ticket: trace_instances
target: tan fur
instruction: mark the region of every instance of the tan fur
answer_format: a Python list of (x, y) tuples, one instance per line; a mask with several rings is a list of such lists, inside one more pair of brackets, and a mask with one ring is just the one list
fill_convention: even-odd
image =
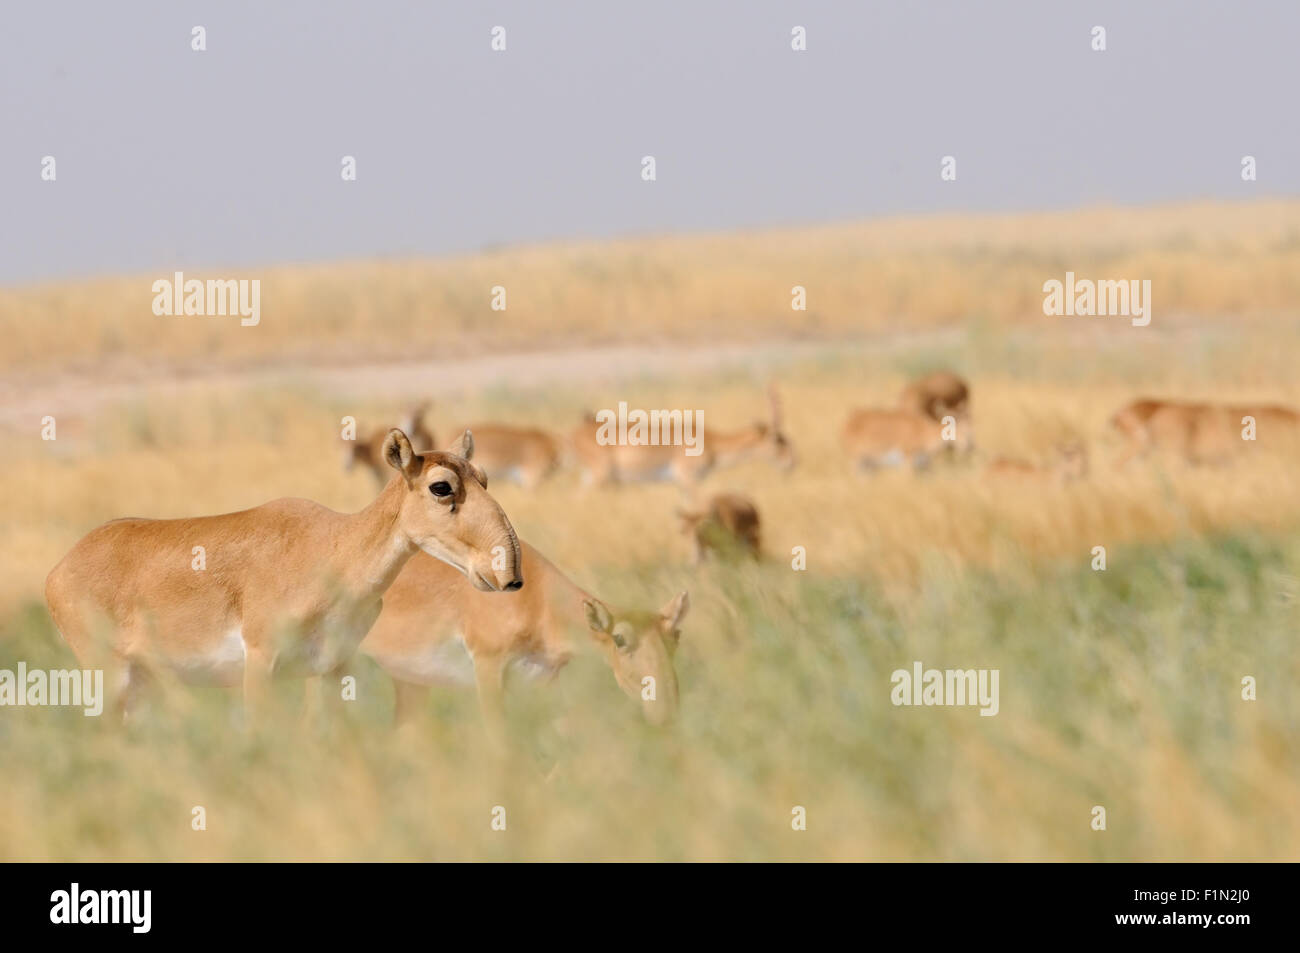
[[(383, 448), (389, 432), (388, 428), (382, 428), (353, 440), (344, 440), (343, 470), (348, 473), (357, 465), (361, 465), (373, 475), (381, 487), (385, 485), (391, 475), (383, 455)], [(432, 431), (426, 426), (424, 418), (430, 406), (428, 401), (411, 407), (397, 428), (406, 433), (416, 453), (421, 453), (434, 449), (436, 442)]]
[(691, 537), (694, 547), (694, 563), (700, 564), (711, 551), (722, 554), (739, 551), (757, 560), (761, 555), (761, 523), (757, 507), (750, 498), (734, 493), (723, 493), (712, 496), (701, 511), (678, 511), (683, 530)]
[(1300, 413), (1290, 408), (1274, 405), (1225, 405), (1145, 399), (1139, 399), (1123, 407), (1112, 416), (1110, 423), (1124, 439), (1125, 445), (1116, 465), (1123, 465), (1135, 458), (1145, 457), (1154, 450), (1166, 451), (1193, 465), (1225, 462), (1247, 445), (1241, 436), (1243, 418), (1249, 416), (1255, 418), (1257, 441), (1268, 441), (1271, 446), (1293, 445), (1300, 432)]
[[(459, 637), (473, 661), (473, 675), (488, 732), (498, 744), (505, 742), (504, 675), (511, 663), (524, 663), (553, 676), (579, 651), (589, 647), (603, 657), (624, 693), (639, 703), (646, 718), (656, 725), (670, 720), (677, 710), (678, 688), (672, 660), (679, 638), (679, 626), (690, 604), (685, 591), (657, 613), (615, 611), (575, 585), (532, 546), (520, 542), (522, 570), (529, 583), (521, 591), (490, 599), (466, 584), (464, 578), (436, 560), (417, 554), (404, 568), (386, 595), (384, 611), (359, 648), (395, 679), (398, 721), (405, 721), (439, 677), (431, 662)], [(643, 700), (642, 678), (654, 677), (656, 700)]]
[(961, 416), (969, 413), (969, 387), (966, 381), (950, 370), (938, 370), (915, 379), (906, 384), (900, 395), (899, 408), (926, 415), (937, 422), (947, 415)]
[(583, 485), (662, 480), (669, 480), (684, 484), (696, 483), (715, 470), (753, 460), (766, 460), (786, 470), (795, 467), (797, 460), (792, 444), (782, 429), (780, 400), (774, 388), (769, 388), (769, 422), (756, 422), (748, 427), (732, 431), (717, 431), (705, 426), (700, 455), (688, 456), (681, 446), (644, 446), (602, 445), (596, 441), (600, 426), (591, 414), (570, 434), (570, 446), (583, 474)]
[(852, 411), (841, 432), (841, 443), (849, 457), (859, 469), (869, 470), (884, 466), (898, 466), (906, 463), (915, 471), (926, 469), (936, 455), (949, 449), (955, 444), (969, 448), (971, 439), (968, 420), (955, 416), (957, 441), (943, 440), (943, 424), (920, 412), (904, 409), (859, 409)]
[[(248, 510), (216, 516), (163, 520), (133, 518), (114, 520), (88, 533), (53, 569), (46, 580), (46, 601), (58, 629), (83, 664), (103, 660), (123, 682), (118, 711), (125, 716), (132, 680), (155, 667), (171, 669), (187, 680), (243, 681), (246, 705), (257, 710), (273, 672), (313, 676), (333, 669), (349, 657), (381, 611), (381, 598), (409, 558), (422, 549), (449, 563), (448, 572), (465, 573), (478, 588), (500, 590), (522, 585), (518, 543), (508, 518), (484, 488), (482, 474), (470, 461), (474, 441), (468, 432), (447, 452), (414, 453), (404, 432), (390, 432), (384, 455), (397, 473), (371, 505), (355, 514), (341, 514), (304, 499), (280, 499)], [(205, 567), (194, 568), (194, 547), (203, 547)], [(450, 493), (438, 499), (429, 488), (446, 483)]]
[(532, 489), (554, 472), (560, 463), (561, 445), (555, 437), (540, 429), (488, 423), (472, 425), (469, 429), (474, 433), (476, 445), (476, 461), (494, 481), (510, 481)]
[(986, 472), (992, 477), (1028, 479), (1037, 481), (1048, 480), (1064, 484), (1085, 478), (1088, 472), (1088, 457), (1086, 447), (1078, 443), (1070, 443), (1055, 447), (1055, 459), (1051, 464), (1038, 465), (1021, 460), (1002, 457), (994, 458), (986, 468)]

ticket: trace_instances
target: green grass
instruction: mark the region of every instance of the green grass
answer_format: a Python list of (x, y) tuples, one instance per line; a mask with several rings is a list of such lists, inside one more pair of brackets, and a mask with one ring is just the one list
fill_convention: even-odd
[[(528, 686), (511, 694), (511, 718), (524, 755), (509, 765), (486, 753), (473, 696), (453, 689), (435, 693), (415, 733), (390, 731), (391, 689), (369, 661), (354, 664), (360, 694), (325, 726), (298, 730), (292, 710), (296, 686), (285, 686), (284, 725), (249, 738), (239, 729), (234, 699), (221, 690), (179, 691), (124, 734), (72, 710), (14, 709), (0, 711), (0, 859), (947, 859), (1295, 859), (1300, 841), (1300, 751), (1295, 634), (1300, 627), (1300, 537), (1229, 535), (1113, 550), (1104, 573), (1077, 563), (1014, 562), (997, 573), (929, 566), (918, 585), (904, 592), (871, 580), (794, 572), (781, 560), (754, 567), (707, 567), (693, 575), (667, 564), (597, 572), (600, 592), (616, 604), (653, 605), (688, 585), (694, 600), (678, 657), (683, 716), (673, 732), (645, 728), (599, 659), (579, 658), (551, 686)], [(929, 667), (1000, 669), (1000, 713), (892, 706), (889, 673), (916, 660)], [(0, 668), (73, 665), (40, 604), (30, 604), (4, 622), (0, 636)], [(1089, 828), (1093, 805), (1107, 807), (1108, 830)], [(1240, 699), (1244, 675), (1258, 679), (1258, 701)], [(207, 809), (208, 831), (189, 828), (194, 805)], [(808, 830), (790, 829), (794, 805), (807, 808)], [(507, 808), (507, 831), (489, 829), (496, 804)]]

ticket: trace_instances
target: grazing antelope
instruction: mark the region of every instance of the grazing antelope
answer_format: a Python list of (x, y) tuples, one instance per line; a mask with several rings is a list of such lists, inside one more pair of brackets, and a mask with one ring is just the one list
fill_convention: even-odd
[(475, 435), (476, 451), (476, 463), (485, 470), (492, 481), (506, 480), (530, 489), (535, 487), (550, 475), (558, 467), (561, 457), (561, 445), (553, 436), (540, 429), (496, 424), (477, 424), (470, 428)]
[[(381, 429), (354, 440), (343, 440), (343, 472), (350, 472), (358, 462), (370, 471), (382, 488), (388, 481), (389, 477), (387, 464), (384, 458), (383, 450), (389, 431)], [(433, 449), (436, 444), (434, 436), (424, 423), (424, 418), (430, 406), (428, 401), (411, 407), (397, 428), (406, 434), (417, 454)]]
[(997, 477), (1025, 478), (1037, 480), (1048, 478), (1060, 483), (1067, 483), (1086, 478), (1088, 471), (1088, 457), (1086, 447), (1077, 441), (1054, 447), (1056, 459), (1052, 464), (1039, 466), (1026, 461), (1001, 457), (994, 458), (987, 466), (987, 473)]
[(938, 422), (949, 413), (958, 417), (969, 413), (969, 387), (965, 380), (950, 370), (938, 370), (907, 382), (900, 395), (899, 408), (923, 414)]
[(842, 430), (841, 443), (859, 470), (868, 471), (884, 466), (897, 466), (908, 464), (914, 472), (926, 469), (936, 455), (957, 445), (967, 450), (973, 449), (973, 440), (968, 417), (953, 416), (955, 431), (952, 441), (944, 439), (946, 425), (918, 411), (903, 409), (858, 409), (852, 411)]
[(683, 530), (692, 539), (694, 546), (694, 564), (700, 564), (711, 550), (723, 555), (739, 552), (758, 560), (761, 555), (761, 523), (756, 505), (747, 497), (732, 493), (723, 493), (712, 496), (703, 510), (693, 511), (677, 510)]
[(658, 612), (618, 611), (579, 588), (532, 546), (520, 542), (521, 567), (530, 584), (520, 593), (501, 598), (487, 597), (466, 584), (464, 578), (436, 560), (416, 554), (397, 577), (386, 597), (384, 611), (359, 648), (394, 679), (397, 723), (410, 719), (433, 685), (475, 682), (487, 732), (497, 746), (505, 745), (504, 682), (507, 670), (521, 668), (535, 676), (553, 677), (582, 649), (589, 648), (604, 657), (622, 691), (640, 704), (643, 715), (651, 724), (662, 725), (674, 717), (678, 703), (678, 686), (672, 660), (680, 638), (679, 626), (690, 605), (684, 590)]
[(1112, 416), (1109, 422), (1125, 440), (1126, 446), (1116, 462), (1120, 467), (1135, 457), (1144, 457), (1158, 445), (1174, 451), (1190, 461), (1199, 417), (1206, 405), (1202, 405), (1150, 399), (1139, 399), (1123, 407)]
[(1284, 434), (1287, 441), (1294, 441), (1300, 432), (1300, 412), (1277, 405), (1222, 405), (1169, 401), (1143, 398), (1132, 402), (1113, 414), (1110, 423), (1124, 438), (1126, 446), (1115, 464), (1122, 466), (1136, 457), (1146, 457), (1154, 448), (1173, 452), (1191, 465), (1224, 461), (1244, 445), (1241, 435), (1244, 417), (1254, 418), (1259, 433)]
[(384, 458), (397, 473), (371, 505), (355, 514), (341, 514), (304, 499), (279, 499), (248, 510), (216, 516), (163, 520), (132, 518), (114, 520), (90, 532), (50, 571), (44, 592), (55, 625), (83, 665), (105, 653), (121, 685), (115, 707), (126, 716), (134, 689), (152, 669), (171, 669), (185, 680), (237, 684), (242, 675), (245, 706), (255, 718), (266, 698), (272, 675), (312, 676), (331, 671), (349, 658), (380, 612), (383, 595), (411, 556), (422, 549), (475, 589), (495, 593), (523, 586), (519, 546), (509, 519), (485, 488), (485, 476), (471, 462), (474, 440), (468, 431), (446, 452), (416, 453), (403, 431), (393, 429), (384, 444)]
[(714, 470), (752, 460), (766, 460), (785, 470), (792, 469), (798, 461), (791, 442), (783, 430), (781, 401), (774, 387), (769, 389), (769, 422), (757, 421), (748, 427), (733, 431), (718, 431), (703, 427), (700, 454), (687, 455), (681, 445), (602, 445), (597, 439), (602, 427), (590, 413), (569, 438), (572, 451), (582, 471), (582, 485), (670, 480), (683, 484), (697, 483)]

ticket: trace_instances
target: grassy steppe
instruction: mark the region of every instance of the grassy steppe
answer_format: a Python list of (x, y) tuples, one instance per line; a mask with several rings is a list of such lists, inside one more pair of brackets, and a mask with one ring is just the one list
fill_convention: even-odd
[[(704, 490), (741, 490), (759, 503), (769, 558), (761, 567), (686, 566), (690, 548), (671, 517), (682, 496), (667, 485), (579, 491), (569, 470), (534, 492), (492, 485), (520, 533), (584, 586), (612, 602), (651, 608), (685, 587), (693, 597), (679, 658), (684, 717), (669, 735), (645, 729), (598, 660), (579, 658), (552, 688), (517, 692), (511, 710), (529, 757), (510, 767), (485, 754), (473, 696), (440, 692), (414, 734), (390, 733), (391, 690), (368, 661), (355, 664), (361, 692), (330, 727), (302, 731), (288, 714), (278, 732), (246, 739), (225, 692), (176, 690), (125, 736), (75, 711), (0, 709), (0, 859), (483, 858), (1294, 859), (1300, 855), (1300, 699), (1296, 642), (1300, 570), (1300, 501), (1292, 459), (1265, 433), (1230, 466), (1192, 470), (1165, 459), (1117, 472), (1107, 416), (1136, 395), (1300, 404), (1300, 205), (1274, 203), (879, 223), (792, 232), (500, 251), (461, 261), (279, 270), (264, 291), (262, 326), (152, 317), (143, 279), (0, 292), (0, 432), (0, 668), (71, 666), (40, 600), (44, 575), (83, 533), (113, 516), (217, 514), (292, 495), (353, 511), (375, 493), (367, 475), (339, 471), (339, 418), (386, 426), (415, 398), (434, 399), (433, 430), (447, 436), (454, 421), (503, 420), (566, 431), (585, 409), (616, 406), (702, 408), (708, 425), (726, 429), (764, 414), (763, 384), (778, 381), (800, 466), (787, 475), (754, 463), (710, 477)], [(924, 475), (853, 475), (835, 440), (849, 406), (891, 404), (907, 374), (947, 364), (971, 379), (978, 458)], [(1147, 329), (1116, 319), (1048, 319), (1041, 314), (1041, 283), (1065, 272), (1153, 279), (1155, 318)], [(929, 667), (1000, 669), (1001, 712), (892, 706), (889, 674), (918, 660)], [(449, 383), (429, 358), (613, 342), (676, 347), (644, 367), (585, 349), (549, 379), (471, 371)], [(987, 478), (982, 462), (997, 453), (1044, 461), (1060, 440), (1081, 438), (1091, 449), (1091, 476), (1071, 486)], [(486, 306), (486, 286), (510, 286), (507, 345)], [(736, 343), (731, 358), (691, 364), (704, 340)], [(810, 288), (810, 313), (790, 316), (789, 285)], [(42, 414), (58, 416), (58, 440), (39, 440)], [(326, 384), (310, 370), (338, 362), (350, 367)], [(507, 807), (508, 831), (489, 829), (492, 806)], [(808, 808), (808, 831), (790, 830), (792, 806)], [(1108, 808), (1108, 831), (1090, 830), (1092, 806)], [(208, 809), (208, 831), (189, 829), (194, 805)], [(1242, 701), (1240, 680), (1258, 678), (1258, 701)], [(792, 547), (807, 548), (807, 571), (790, 569)], [(1108, 569), (1091, 570), (1093, 547), (1107, 547)]]

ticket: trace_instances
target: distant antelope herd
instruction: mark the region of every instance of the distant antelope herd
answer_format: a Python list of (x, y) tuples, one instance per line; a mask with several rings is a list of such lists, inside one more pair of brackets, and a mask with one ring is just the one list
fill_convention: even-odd
[(780, 399), (774, 388), (768, 388), (769, 416), (767, 421), (757, 421), (741, 429), (721, 431), (705, 427), (702, 439), (702, 453), (695, 455), (684, 454), (680, 447), (667, 444), (651, 445), (601, 445), (597, 439), (599, 425), (594, 415), (588, 415), (570, 436), (570, 444), (581, 469), (583, 485), (671, 480), (681, 484), (697, 483), (713, 471), (751, 460), (763, 460), (784, 469), (794, 468), (797, 460), (792, 444), (783, 429)]
[[(169, 670), (185, 681), (241, 685), (251, 722), (259, 719), (273, 676), (315, 679), (338, 673), (358, 650), (394, 679), (397, 721), (408, 720), (431, 685), (462, 681), (476, 685), (487, 733), (505, 743), (504, 690), (508, 670), (553, 677), (578, 652), (589, 650), (605, 659), (618, 685), (653, 725), (670, 722), (678, 709), (678, 686), (673, 661), (690, 598), (683, 590), (657, 611), (617, 609), (580, 588), (534, 548), (519, 541), (506, 514), (487, 489), (490, 477), (534, 489), (570, 463), (587, 486), (670, 480), (692, 498), (704, 477), (749, 460), (789, 470), (798, 462), (775, 388), (768, 388), (768, 418), (737, 429), (704, 428), (699, 454), (686, 455), (678, 445), (604, 445), (592, 414), (563, 439), (534, 427), (481, 422), (465, 429), (446, 451), (436, 451), (427, 402), (410, 407), (400, 426), (344, 442), (344, 468), (360, 464), (378, 479), (379, 495), (360, 512), (345, 515), (304, 499), (281, 499), (238, 513), (181, 519), (116, 519), (90, 532), (49, 572), (45, 595), (55, 625), (84, 666), (108, 668), (116, 713), (127, 718), (141, 687), (156, 673)], [(944, 369), (909, 381), (894, 406), (851, 409), (840, 432), (840, 448), (853, 466), (866, 472), (888, 466), (925, 470), (942, 454), (974, 454), (969, 384)], [(1108, 421), (1125, 446), (1116, 462), (1122, 467), (1159, 449), (1195, 465), (1227, 462), (1241, 444), (1243, 428), (1300, 439), (1300, 413), (1277, 405), (1221, 405), (1140, 398), (1123, 407)], [(752, 498), (726, 490), (676, 511), (696, 566), (712, 557), (763, 560), (761, 516)], [(1089, 454), (1082, 441), (1059, 443), (1045, 464), (997, 456), (981, 471), (995, 479), (1069, 484), (1089, 476)]]

